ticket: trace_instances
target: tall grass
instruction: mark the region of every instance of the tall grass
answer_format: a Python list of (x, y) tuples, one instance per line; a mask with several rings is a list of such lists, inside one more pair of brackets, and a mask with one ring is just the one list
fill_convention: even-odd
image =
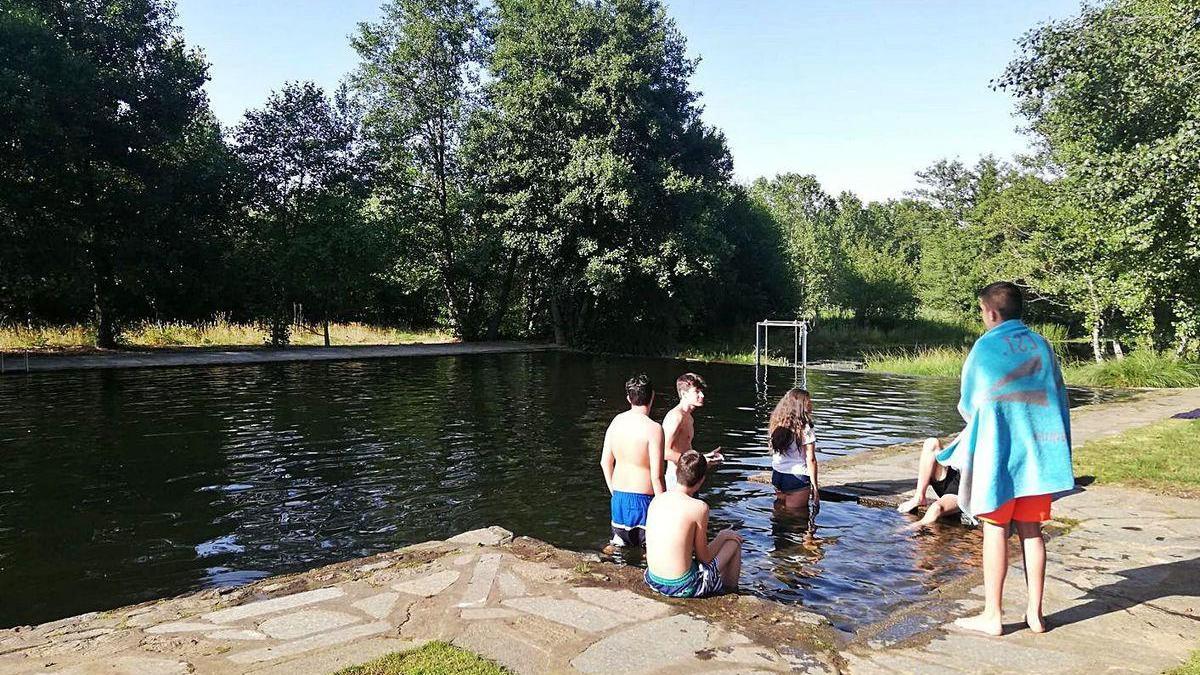
[(868, 352), (863, 355), (865, 369), (875, 371), (918, 376), (959, 378), (968, 350), (964, 348), (944, 347), (919, 348), (916, 352), (906, 351), (884, 351)]
[(1068, 383), (1086, 386), (1107, 387), (1147, 387), (1151, 388), (1200, 387), (1200, 361), (1180, 359), (1171, 355), (1159, 354), (1149, 351), (1135, 351), (1122, 360), (1108, 360), (1098, 363), (1081, 362), (1067, 365), (1064, 369), (1064, 376)]
[[(121, 335), (122, 344), (129, 347), (167, 348), (172, 347), (236, 347), (263, 346), (269, 342), (269, 333), (255, 324), (241, 324), (220, 320), (211, 323), (195, 324), (154, 322), (128, 328)], [(0, 327), (0, 350), (56, 350), (88, 347), (94, 343), (95, 333), (91, 328), (80, 326), (38, 327)], [(439, 330), (407, 330), (354, 323), (330, 324), (331, 345), (384, 345), (420, 342), (448, 342), (454, 339), (450, 333)], [(311, 346), (324, 345), (323, 331), (318, 327), (302, 327), (293, 330), (291, 340), (292, 345)]]
[[(1071, 385), (1097, 387), (1134, 388), (1200, 387), (1200, 362), (1147, 351), (1137, 351), (1122, 360), (1110, 360), (1099, 363), (1077, 362), (1063, 364), (1064, 380)], [(967, 349), (929, 348), (911, 352), (872, 352), (864, 355), (865, 368), (872, 371), (919, 376), (959, 377)]]

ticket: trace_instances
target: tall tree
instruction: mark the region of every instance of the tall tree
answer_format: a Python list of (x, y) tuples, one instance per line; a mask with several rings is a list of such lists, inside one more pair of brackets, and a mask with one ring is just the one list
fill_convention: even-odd
[(263, 108), (249, 111), (236, 131), (237, 151), (252, 178), (248, 226), (243, 246), (245, 263), (256, 272), (253, 279), (262, 313), (269, 317), (273, 344), (287, 343), (294, 303), (301, 303), (324, 324), (327, 345), (329, 320), (342, 309), (375, 269), (377, 247), (370, 245), (375, 233), (365, 208), (369, 187), (359, 141), (359, 123), (344, 91), (331, 100), (318, 85), (307, 82), (289, 83), (270, 96)]
[(832, 304), (839, 258), (834, 252), (837, 246), (833, 225), (838, 213), (836, 201), (825, 192), (813, 175), (781, 174), (772, 179), (759, 178), (752, 184), (751, 193), (758, 204), (769, 212), (781, 229), (793, 276), (798, 315), (813, 317)]
[(1014, 92), (1034, 132), (1043, 140), (1055, 165), (1068, 179), (1081, 204), (1094, 214), (1078, 224), (1077, 234), (1105, 246), (1124, 271), (1120, 280), (1125, 292), (1144, 301), (1126, 308), (1127, 318), (1146, 343), (1158, 347), (1172, 341), (1179, 353), (1194, 349), (1200, 326), (1200, 153), (1200, 5), (1169, 0), (1114, 0), (1097, 5), (1085, 5), (1077, 17), (1042, 25), (1021, 40), (1021, 53), (1009, 66), (998, 85)]
[[(170, 220), (186, 214), (174, 204), (184, 186), (200, 184), (182, 176), (199, 164), (181, 160), (205, 134), (207, 103), (202, 88), (208, 69), (199, 53), (187, 49), (174, 22), (174, 6), (169, 0), (8, 0), (0, 10), (0, 123), (5, 142), (0, 142), (0, 223), (10, 251), (18, 252), (0, 285), (5, 304), (39, 302), (39, 292), (26, 287), (47, 282), (56, 291), (76, 297), (84, 290), (96, 328), (96, 343), (103, 347), (115, 346), (121, 322), (152, 311), (145, 301), (147, 278), (155, 276), (152, 251), (183, 236)], [(67, 301), (67, 314), (76, 312), (79, 301)]]
[(710, 277), (732, 253), (714, 222), (723, 209), (722, 190), (729, 180), (731, 161), (722, 136), (702, 123), (697, 97), (687, 84), (696, 64), (686, 57), (684, 40), (657, 0), (504, 0), (497, 3), (499, 13), (488, 93), (495, 110), (484, 132), (495, 154), (487, 158), (502, 219), (514, 228), (513, 238), (529, 252), (529, 290), (541, 299), (549, 326), (558, 342), (599, 344), (627, 349), (638, 341), (646, 348), (673, 339), (677, 329), (691, 322), (699, 301), (697, 281)]
[(466, 340), (479, 338), (487, 321), (485, 292), (492, 267), (503, 263), (496, 256), (498, 237), (478, 215), (476, 193), (469, 179), (463, 150), (467, 128), (482, 103), (479, 80), (487, 49), (486, 31), (487, 17), (474, 0), (391, 0), (383, 5), (380, 21), (360, 24), (351, 42), (362, 60), (351, 81), (366, 108), (365, 127), (380, 157), (378, 194), (410, 247), (408, 260), (430, 259), (443, 290), (453, 327)]

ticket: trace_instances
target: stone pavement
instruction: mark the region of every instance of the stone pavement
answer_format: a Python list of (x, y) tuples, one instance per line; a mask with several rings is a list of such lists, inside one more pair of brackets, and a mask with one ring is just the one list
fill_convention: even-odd
[[(435, 639), (445, 640), (495, 660), (519, 673), (576, 672), (835, 672), (835, 658), (788, 644), (778, 651), (711, 618), (687, 613), (688, 603), (662, 601), (632, 592), (575, 555), (529, 540), (516, 540), (501, 528), (490, 528), (293, 576), (271, 578), (227, 593), (210, 591), (23, 628), (0, 631), (0, 674), (32, 673), (72, 675), (99, 673), (127, 675), (191, 673), (322, 674)], [(613, 569), (626, 586), (641, 576)], [(811, 625), (821, 621), (799, 610), (794, 618)], [(712, 601), (740, 605), (737, 595)], [(745, 599), (756, 617), (760, 600)], [(771, 616), (772, 626), (790, 622)], [(576, 560), (574, 569), (560, 564)]]
[[(1042, 673), (1089, 673), (1097, 671), (1159, 673), (1185, 661), (1192, 650), (1200, 648), (1200, 500), (1165, 496), (1123, 487), (1083, 485), (1055, 502), (1054, 515), (1063, 534), (1049, 540), (1045, 607), (1048, 632), (1039, 636), (1028, 631), (1021, 616), (1026, 600), (1019, 548), (1013, 546), (1006, 590), (1006, 635), (1000, 639), (958, 632), (951, 620), (982, 608), (981, 573), (970, 579), (977, 584), (965, 594), (949, 594), (942, 604), (895, 616), (880, 630), (849, 645), (842, 654), (851, 673), (1037, 672)], [(919, 443), (858, 455), (823, 467), (822, 483), (834, 498), (855, 498), (865, 503), (893, 506), (911, 495)], [(1132, 400), (1084, 407), (1072, 411), (1073, 440), (1077, 444), (1158, 421), (1182, 411), (1200, 408), (1200, 389), (1143, 392)]]
[(437, 356), (560, 350), (559, 345), (515, 342), (471, 342), (365, 346), (216, 349), (201, 348), (193, 349), (134, 351), (110, 351), (98, 353), (46, 355), (8, 352), (0, 355), (0, 374), (66, 370), (249, 364), (301, 361), (317, 361), (391, 358), (409, 356)]

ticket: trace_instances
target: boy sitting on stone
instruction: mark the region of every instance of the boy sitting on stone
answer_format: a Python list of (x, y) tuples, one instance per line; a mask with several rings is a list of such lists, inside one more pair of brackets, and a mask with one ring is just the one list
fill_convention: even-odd
[(737, 587), (740, 574), (742, 537), (730, 530), (722, 530), (710, 543), (706, 538), (710, 510), (705, 502), (694, 497), (704, 482), (707, 468), (707, 460), (694, 450), (680, 456), (677, 466), (677, 485), (654, 498), (649, 507), (646, 525), (646, 553), (647, 569), (644, 579), (650, 587), (667, 597), (690, 598), (711, 596)]

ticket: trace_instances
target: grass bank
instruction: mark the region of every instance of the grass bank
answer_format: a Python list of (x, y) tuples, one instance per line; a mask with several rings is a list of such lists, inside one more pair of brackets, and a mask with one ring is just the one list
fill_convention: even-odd
[(489, 660), (441, 641), (433, 641), (417, 649), (389, 654), (368, 663), (339, 670), (335, 675), (503, 675), (511, 672)]
[[(1100, 362), (1066, 362), (1063, 367), (1064, 378), (1068, 384), (1080, 386), (1130, 388), (1200, 387), (1200, 362), (1149, 352), (1134, 352), (1124, 359)], [(968, 349), (940, 347), (912, 351), (883, 351), (864, 354), (865, 369), (873, 371), (909, 375), (958, 378)]]
[[(261, 346), (269, 343), (268, 331), (256, 325), (218, 321), (204, 324), (163, 323), (148, 323), (126, 329), (121, 336), (122, 345), (133, 348), (211, 347), (238, 347)], [(89, 349), (94, 342), (95, 335), (91, 327), (71, 326), (34, 328), (18, 327), (0, 327), (0, 351), (67, 351)], [(371, 326), (358, 323), (330, 324), (331, 345), (381, 345), (442, 342), (453, 342), (453, 336), (447, 332), (434, 330), (420, 331)], [(323, 332), (317, 327), (293, 328), (291, 344), (299, 346), (319, 346), (324, 344)]]
[(1200, 421), (1169, 419), (1149, 426), (1133, 429), (1113, 437), (1094, 440), (1074, 449), (1073, 453), (1076, 475), (1094, 475), (1098, 483), (1121, 484), (1151, 489), (1156, 491), (1187, 496), (1200, 496)]
[[(809, 337), (808, 351), (810, 360), (841, 359), (859, 359), (865, 353), (904, 349), (909, 351), (942, 347), (959, 347), (971, 344), (980, 334), (980, 329), (969, 323), (923, 318), (900, 322), (889, 328), (862, 326), (849, 317), (821, 317), (814, 322)], [(687, 359), (749, 364), (754, 363), (755, 332), (752, 324), (696, 339), (682, 347), (675, 355)], [(792, 363), (794, 334), (790, 328), (771, 328), (769, 334), (770, 364)]]

